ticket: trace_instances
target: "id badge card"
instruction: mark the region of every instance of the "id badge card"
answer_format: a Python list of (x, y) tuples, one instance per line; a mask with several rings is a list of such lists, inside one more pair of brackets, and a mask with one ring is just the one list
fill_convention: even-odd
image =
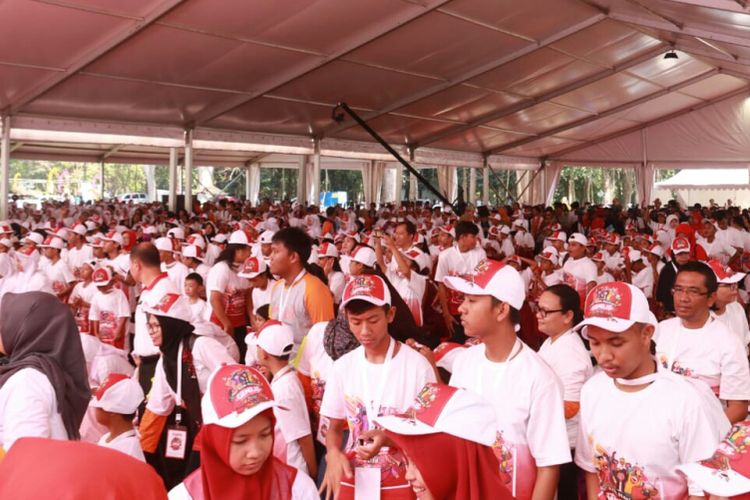
[(186, 455), (187, 443), (187, 427), (178, 424), (168, 427), (165, 452), (165, 457), (175, 459), (184, 460)]
[(380, 500), (381, 472), (380, 467), (355, 467), (355, 500)]

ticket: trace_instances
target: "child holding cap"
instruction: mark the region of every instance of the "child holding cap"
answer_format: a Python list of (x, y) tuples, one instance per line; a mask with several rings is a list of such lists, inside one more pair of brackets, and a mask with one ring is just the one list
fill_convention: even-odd
[(130, 315), (130, 308), (127, 298), (122, 290), (114, 287), (111, 270), (103, 265), (92, 272), (92, 280), (99, 290), (92, 299), (89, 311), (89, 317), (91, 332), (103, 342), (121, 349), (125, 349), (125, 331)]
[(117, 374), (113, 373), (108, 376), (99, 387), (91, 401), (90, 406), (94, 408), (97, 422), (107, 428), (108, 432), (100, 438), (98, 445), (120, 451), (144, 462), (145, 458), (141, 448), (139, 438), (133, 426), (136, 411), (144, 399), (144, 393), (137, 381), (124, 374)]
[(271, 386), (275, 400), (286, 407), (286, 411), (274, 410), (276, 419), (274, 455), (286, 463), (313, 477), (317, 477), (317, 466), (311, 433), (310, 421), (302, 385), (289, 361), (294, 342), (294, 334), (289, 327), (276, 320), (269, 320), (261, 328), (256, 338), (257, 359), (260, 365), (272, 375)]
[(674, 470), (677, 465), (709, 457), (729, 425), (716, 402), (701, 395), (698, 387), (673, 373), (658, 369), (650, 350), (656, 322), (643, 291), (629, 284), (617, 282), (597, 286), (587, 297), (583, 320), (579, 325), (602, 371), (591, 378), (584, 386), (581, 393), (580, 424), (574, 462), (586, 472), (586, 486), (589, 498), (606, 497), (656, 498), (675, 499), (702, 495), (700, 488), (690, 485)]
[(307, 475), (273, 457), (275, 416), (272, 410), (283, 407), (274, 400), (272, 389), (261, 373), (254, 369), (242, 365), (230, 364), (219, 367), (210, 377), (206, 392), (201, 401), (201, 411), (204, 424), (201, 435), (201, 466), (169, 492), (169, 500), (231, 500), (250, 499), (315, 500), (319, 499), (314, 483)]

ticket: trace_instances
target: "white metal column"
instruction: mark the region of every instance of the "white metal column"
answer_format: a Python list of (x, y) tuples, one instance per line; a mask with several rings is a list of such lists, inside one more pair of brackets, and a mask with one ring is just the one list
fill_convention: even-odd
[(177, 190), (177, 186), (178, 182), (177, 178), (178, 174), (178, 153), (177, 148), (172, 147), (169, 151), (169, 186), (168, 205), (168, 209), (173, 212), (176, 210)]
[(418, 191), (417, 178), (414, 174), (410, 174), (409, 179), (409, 198), (408, 196), (409, 201), (413, 201), (417, 200), (418, 196)]
[(10, 128), (11, 130), (10, 116), (7, 115), (2, 118), (2, 137), (0, 141), (0, 219), (6, 220), (8, 216), (8, 206), (10, 166)]
[(306, 176), (307, 166), (309, 159), (309, 155), (304, 155), (299, 157), (299, 162), (297, 182), (297, 201), (300, 205), (305, 206), (307, 205), (307, 189)]
[(185, 174), (184, 193), (185, 209), (188, 213), (192, 213), (192, 191), (193, 169), (193, 147), (192, 143), (193, 137), (193, 129), (189, 129), (185, 131), (185, 159), (184, 163), (185, 167)]
[(469, 192), (468, 201), (473, 204), (476, 204), (476, 180), (477, 182), (476, 173), (476, 169), (472, 167), (469, 170)]
[(489, 168), (486, 164), (483, 169), (482, 190), (482, 197), (483, 205), (488, 206), (489, 204), (489, 175), (490, 173)]
[(251, 178), (252, 174), (252, 164), (249, 162), (245, 162), (245, 199), (253, 205), (252, 194), (252, 182)]
[(396, 206), (400, 206), (402, 199), (401, 191), (402, 193), (403, 173), (403, 165), (397, 162), (395, 171), (396, 170), (394, 186), (394, 198)]
[(315, 140), (314, 147), (313, 164), (312, 175), (313, 179), (307, 179), (311, 186), (309, 203), (318, 206), (320, 203), (320, 177), (321, 173), (320, 152), (320, 144), (318, 140)]

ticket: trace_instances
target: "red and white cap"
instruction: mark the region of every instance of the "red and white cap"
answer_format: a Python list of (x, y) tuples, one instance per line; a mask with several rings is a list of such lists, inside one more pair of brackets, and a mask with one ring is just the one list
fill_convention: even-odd
[(750, 419), (733, 425), (728, 434), (718, 446), (712, 457), (695, 463), (681, 465), (675, 468), (705, 492), (713, 496), (732, 497), (743, 495), (750, 492), (750, 443)]
[(512, 267), (494, 260), (482, 260), (469, 275), (464, 277), (454, 276), (444, 277), (444, 283), (448, 287), (468, 295), (490, 295), (501, 301), (506, 302), (517, 310), (521, 309), (526, 297), (526, 286), (518, 271)]
[(354, 300), (361, 300), (379, 306), (391, 305), (391, 295), (389, 289), (383, 279), (376, 275), (368, 275), (367, 274), (352, 277), (345, 287), (342, 297), (342, 307)]
[(275, 234), (275, 232), (270, 230), (265, 230), (267, 231), (262, 232), (259, 237), (258, 240), (261, 244), (271, 244), (273, 238)]
[(674, 255), (676, 255), (681, 253), (690, 252), (691, 248), (690, 243), (687, 238), (682, 237), (678, 237), (673, 240), (671, 245), (671, 249)]
[(257, 334), (256, 345), (261, 348), (269, 354), (280, 357), (291, 354), (294, 347), (294, 334), (290, 327), (276, 320), (268, 320), (263, 326)]
[(88, 245), (92, 247), (93, 248), (103, 248), (104, 243), (102, 239), (100, 238), (94, 238)]
[(567, 234), (563, 231), (555, 231), (550, 235), (549, 239), (552, 240), (557, 240), (565, 242), (567, 241)]
[(647, 249), (644, 249), (641, 251), (650, 253), (655, 255), (659, 257), (662, 257), (664, 253), (664, 250), (662, 246), (657, 242), (656, 242), (650, 245)]
[(572, 233), (568, 239), (568, 243), (577, 243), (584, 246), (587, 246), (588, 242), (588, 240), (584, 234), (580, 233)]
[(41, 248), (54, 248), (59, 250), (63, 249), (65, 245), (63, 240), (59, 236), (49, 235), (45, 239), (41, 245), (38, 246)]
[(167, 236), (178, 240), (184, 240), (185, 238), (185, 233), (184, 229), (178, 226), (179, 227), (174, 227), (168, 230), (167, 232)]
[(353, 231), (346, 233), (346, 237), (354, 239), (357, 243), (361, 243), (361, 238), (359, 233), (355, 231)]
[(551, 246), (549, 246), (544, 248), (542, 252), (537, 256), (537, 259), (550, 261), (553, 265), (557, 265), (559, 260), (559, 254), (556, 248)]
[(606, 238), (605, 243), (609, 245), (614, 245), (619, 246), (620, 242), (620, 238), (618, 234), (613, 232), (614, 233), (608, 233)]
[(622, 282), (613, 282), (598, 285), (590, 291), (586, 299), (584, 313), (584, 320), (576, 326), (577, 330), (583, 327), (582, 334), (586, 339), (586, 326), (596, 326), (605, 330), (618, 333), (625, 331), (636, 323), (646, 323), (656, 326), (657, 322), (655, 317), (650, 311), (647, 299), (643, 292), (638, 288), (630, 284)]
[(275, 408), (287, 409), (275, 401), (270, 385), (263, 375), (257, 370), (244, 365), (236, 364), (228, 364), (218, 367), (210, 376), (207, 383), (207, 389), (201, 400), (201, 411), (204, 425), (209, 424), (231, 429), (240, 427), (264, 411)]
[(373, 249), (369, 247), (363, 246), (357, 246), (353, 251), (350, 256), (351, 260), (358, 262), (368, 267), (373, 267), (376, 262), (376, 255)]
[(716, 260), (709, 260), (706, 264), (710, 267), (716, 276), (717, 282), (721, 284), (732, 284), (737, 283), (745, 277), (746, 273), (735, 272), (730, 268), (725, 266), (720, 262)]
[(420, 271), (430, 267), (432, 260), (430, 256), (426, 254), (420, 249), (417, 247), (413, 247), (408, 250), (404, 252), (402, 252), (405, 257), (414, 262), (418, 265)]
[(442, 342), (434, 349), (433, 353), (436, 366), (444, 369), (452, 373), (453, 369), (453, 364), (456, 359), (463, 351), (463, 349), (470, 347), (468, 344), (461, 344), (454, 342)]
[(203, 251), (199, 246), (190, 244), (184, 247), (182, 251), (183, 257), (189, 258), (193, 258), (201, 262), (204, 262)]
[(162, 237), (155, 239), (154, 244), (158, 251), (175, 252), (174, 248), (173, 243), (171, 239), (167, 237)]
[(90, 403), (91, 407), (98, 408), (110, 412), (123, 415), (130, 415), (136, 412), (136, 411), (145, 398), (143, 390), (138, 382), (125, 374), (119, 374), (111, 373), (100, 385)]
[(102, 287), (107, 285), (111, 282), (112, 278), (112, 271), (106, 266), (100, 266), (93, 270), (92, 276), (92, 280), (94, 284), (98, 287)]
[(115, 231), (111, 231), (101, 239), (104, 241), (111, 241), (116, 243), (121, 246), (123, 243), (123, 238), (121, 234)]
[(332, 257), (337, 258), (339, 257), (339, 253), (335, 245), (329, 242), (324, 242), (319, 246), (318, 251), (318, 258), (325, 257)]
[(441, 232), (444, 232), (450, 234), (454, 239), (456, 235), (454, 226), (451, 224), (446, 224), (448, 225), (444, 225), (439, 228)]
[(598, 252), (592, 257), (592, 261), (597, 262), (604, 262), (604, 259), (603, 252)]
[(0, 235), (8, 235), (13, 233), (13, 229), (8, 221), (3, 221), (1, 222), (0, 223)]
[(470, 391), (442, 384), (428, 383), (420, 391), (413, 406), (403, 415), (392, 415), (377, 418), (376, 423), (386, 430), (396, 434), (411, 436), (444, 433), (487, 446), (493, 445), (497, 435), (496, 415), (492, 405), (483, 398)]
[(242, 266), (238, 273), (239, 277), (248, 279), (252, 279), (258, 276), (266, 271), (267, 267), (265, 261), (257, 256), (251, 256), (244, 261)]
[(87, 227), (83, 224), (77, 224), (73, 227), (72, 232), (74, 233), (81, 236), (85, 236), (86, 235), (88, 231)]
[(196, 246), (202, 250), (205, 250), (206, 244), (205, 238), (200, 234), (196, 233), (189, 236), (184, 244)]
[(66, 227), (60, 227), (56, 229), (47, 229), (46, 231), (48, 235), (51, 235), (56, 236), (60, 238), (65, 241), (68, 241), (69, 231)]
[(6, 248), (10, 249), (14, 246), (13, 245), (12, 241), (8, 238), (1, 238), (0, 241), (0, 245), (7, 247)]
[(251, 238), (247, 232), (240, 230), (232, 232), (228, 240), (228, 244), (232, 244), (250, 246), (252, 242)]
[(167, 293), (155, 304), (144, 304), (143, 311), (147, 314), (151, 314), (157, 316), (169, 317), (187, 322), (191, 322), (192, 316), (192, 312), (187, 299), (176, 293)]
[(22, 243), (24, 244), (28, 243), (32, 243), (36, 246), (40, 246), (46, 238), (39, 233), (31, 231), (22, 239)]

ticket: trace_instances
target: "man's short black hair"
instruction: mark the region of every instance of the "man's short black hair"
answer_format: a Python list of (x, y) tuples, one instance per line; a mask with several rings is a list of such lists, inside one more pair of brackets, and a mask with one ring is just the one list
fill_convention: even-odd
[(416, 225), (414, 223), (407, 219), (404, 220), (399, 222), (396, 226), (397, 227), (403, 225), (405, 226), (407, 233), (408, 234), (413, 236), (417, 231)]
[(203, 279), (201, 275), (195, 272), (192, 272), (187, 275), (185, 279), (187, 280), (191, 280), (202, 286), (203, 284)]
[(455, 227), (456, 240), (460, 239), (461, 236), (466, 235), (470, 235), (477, 236), (479, 233), (479, 228), (473, 222), (467, 221), (462, 220), (457, 223)]
[(716, 276), (711, 268), (705, 263), (698, 261), (690, 261), (679, 268), (677, 275), (687, 272), (694, 272), (703, 275), (704, 279), (704, 284), (709, 294), (716, 292), (718, 288), (718, 284)]
[(377, 308), (381, 308), (387, 313), (391, 306), (386, 305), (382, 306), (378, 306), (367, 301), (363, 300), (352, 300), (345, 305), (344, 308), (348, 313), (357, 314), (361, 314), (369, 310)]
[(158, 249), (151, 243), (145, 242), (137, 245), (133, 248), (130, 255), (131, 259), (139, 261), (146, 267), (153, 268), (160, 267), (160, 258)]
[(298, 253), (301, 262), (304, 266), (310, 257), (312, 245), (312, 240), (305, 231), (297, 227), (287, 227), (275, 233), (272, 239), (273, 243), (281, 243), (288, 251)]

